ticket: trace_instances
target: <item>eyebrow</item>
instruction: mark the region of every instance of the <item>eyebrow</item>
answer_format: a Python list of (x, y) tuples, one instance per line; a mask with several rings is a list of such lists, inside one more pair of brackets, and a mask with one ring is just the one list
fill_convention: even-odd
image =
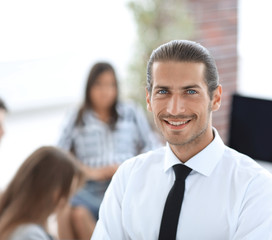
[[(190, 85), (179, 88), (182, 90), (191, 89), (195, 89), (195, 88), (199, 89), (202, 88), (198, 85), (197, 84), (193, 85)], [(154, 90), (159, 89), (167, 89), (165, 90), (172, 88), (168, 86), (158, 85), (156, 86), (154, 86)]]

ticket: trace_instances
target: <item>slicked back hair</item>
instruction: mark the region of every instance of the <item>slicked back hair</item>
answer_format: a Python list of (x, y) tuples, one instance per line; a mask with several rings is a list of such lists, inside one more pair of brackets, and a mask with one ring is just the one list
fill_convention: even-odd
[(147, 65), (147, 89), (149, 93), (151, 93), (153, 84), (152, 74), (152, 70), (154, 62), (164, 62), (171, 61), (182, 62), (203, 63), (205, 66), (205, 74), (204, 79), (208, 87), (208, 91), (210, 98), (212, 98), (214, 90), (218, 87), (219, 83), (219, 77), (215, 61), (211, 54), (210, 54), (208, 50), (198, 43), (192, 41), (186, 40), (173, 40), (160, 46), (157, 49), (153, 50)]

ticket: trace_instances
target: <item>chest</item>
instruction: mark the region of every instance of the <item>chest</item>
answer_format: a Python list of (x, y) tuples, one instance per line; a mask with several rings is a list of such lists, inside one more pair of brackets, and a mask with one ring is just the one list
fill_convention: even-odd
[(80, 145), (85, 144), (89, 145), (90, 144), (94, 145), (109, 144), (114, 144), (117, 146), (125, 143), (129, 144), (138, 141), (139, 136), (137, 126), (134, 121), (119, 120), (113, 130), (106, 124), (101, 122), (90, 123), (90, 124), (74, 129), (73, 138), (74, 142), (80, 144)]
[[(208, 180), (203, 179), (195, 175), (191, 175), (186, 180), (185, 194), (179, 219), (177, 234), (177, 239), (184, 239), (197, 240), (202, 239), (219, 240), (230, 239), (235, 230), (238, 216), (239, 203), (241, 201), (239, 193), (235, 194), (227, 185), (217, 184), (211, 185)], [(137, 181), (131, 181), (124, 196), (123, 205), (123, 220), (127, 230), (132, 239), (157, 239), (158, 237), (161, 219), (165, 202), (169, 191), (173, 183), (173, 176), (169, 176), (156, 173), (150, 170), (148, 175), (139, 177)]]

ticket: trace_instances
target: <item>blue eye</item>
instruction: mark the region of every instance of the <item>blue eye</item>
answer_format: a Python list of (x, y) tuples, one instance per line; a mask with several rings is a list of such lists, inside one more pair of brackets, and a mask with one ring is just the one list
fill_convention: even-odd
[(194, 90), (187, 90), (187, 93), (191, 95), (198, 93)]
[(158, 93), (161, 94), (167, 94), (169, 92), (166, 90), (159, 90)]

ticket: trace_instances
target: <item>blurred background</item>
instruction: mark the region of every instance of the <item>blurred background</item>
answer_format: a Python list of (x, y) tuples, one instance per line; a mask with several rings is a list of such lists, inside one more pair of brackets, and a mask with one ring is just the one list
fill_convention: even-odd
[(223, 89), (223, 103), (220, 110), (214, 115), (214, 125), (219, 131), (224, 141), (228, 143), (232, 97), (235, 92), (251, 97), (272, 100), (272, 79), (270, 71), (272, 48), (272, 31), (269, 26), (272, 21), (271, 9), (272, 2), (268, 0), (200, 0), (102, 0), (98, 1), (86, 0), (50, 0), (46, 1), (36, 0), (0, 0), (0, 96), (6, 103), (9, 109), (5, 125), (6, 133), (0, 145), (0, 189), (4, 188), (24, 159), (39, 146), (56, 144), (62, 125), (68, 112), (80, 103), (88, 72), (93, 63), (101, 60), (110, 62), (116, 69), (120, 84), (121, 98), (126, 99), (130, 98), (140, 103), (145, 108), (144, 97), (145, 69), (147, 60), (152, 50), (161, 44), (172, 39), (189, 39), (199, 42), (209, 49), (216, 59)]

